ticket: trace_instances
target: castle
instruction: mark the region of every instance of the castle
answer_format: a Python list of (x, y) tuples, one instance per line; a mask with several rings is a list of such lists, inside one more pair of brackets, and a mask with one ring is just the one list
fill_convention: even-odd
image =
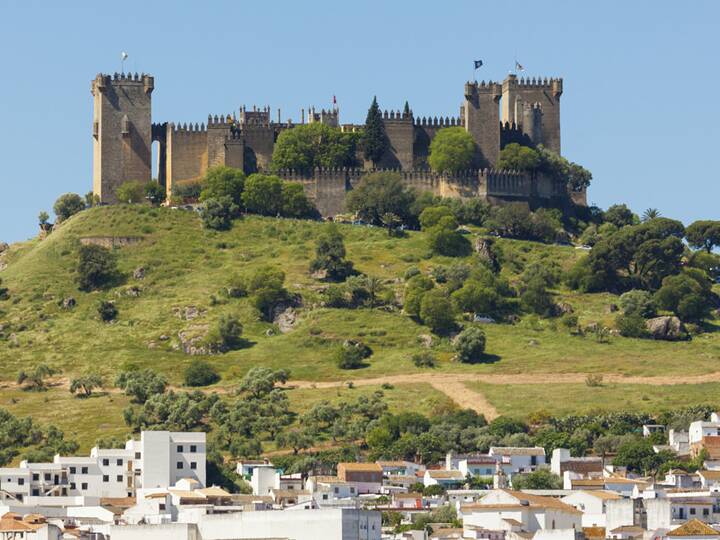
[[(563, 90), (563, 79), (523, 79), (511, 74), (502, 82), (469, 82), (465, 84), (462, 106), (457, 117), (415, 117), (409, 106), (403, 111), (384, 111), (383, 122), (390, 146), (377, 167), (397, 170), (407, 184), (418, 189), (449, 197), (480, 197), (492, 203), (519, 201), (534, 207), (544, 206), (567, 207), (569, 203), (585, 204), (585, 193), (568, 193), (566, 186), (544, 175), (493, 169), (502, 148), (513, 141), (531, 146), (540, 144), (559, 154), (561, 150), (560, 127), (560, 100)], [(152, 178), (151, 145), (157, 141), (157, 180), (170, 194), (173, 186), (200, 180), (209, 167), (222, 165), (243, 169), (249, 173), (268, 169), (278, 134), (297, 125), (289, 121), (273, 120), (269, 107), (248, 109), (242, 107), (237, 115), (208, 116), (207, 124), (151, 123), (151, 106), (154, 78), (148, 74), (98, 74), (91, 85), (94, 102), (93, 131), (93, 191), (104, 204), (116, 202), (115, 191), (124, 181), (136, 180), (147, 182)], [(365, 168), (317, 170), (310, 174), (279, 170), (280, 177), (302, 183), (322, 214), (328, 216), (342, 212), (345, 194), (369, 169), (367, 162)], [(478, 169), (450, 176), (429, 172), (427, 165), (430, 143), (439, 130), (450, 126), (461, 126), (471, 134), (476, 144)], [(308, 109), (307, 122), (321, 122), (349, 131), (361, 129), (362, 125), (340, 124), (339, 109), (326, 110)], [(306, 122), (304, 109), (301, 114), (301, 124)]]

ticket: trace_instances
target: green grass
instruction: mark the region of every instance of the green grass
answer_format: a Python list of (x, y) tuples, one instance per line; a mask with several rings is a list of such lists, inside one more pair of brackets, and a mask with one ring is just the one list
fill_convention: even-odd
[[(233, 386), (253, 365), (288, 368), (294, 380), (343, 381), (397, 374), (436, 373), (509, 374), (595, 372), (643, 376), (662, 375), (694, 375), (717, 371), (720, 358), (720, 332), (705, 333), (688, 342), (672, 343), (611, 337), (608, 343), (599, 343), (591, 336), (572, 336), (555, 322), (527, 317), (518, 324), (485, 325), (489, 363), (468, 365), (452, 362), (453, 350), (449, 340), (435, 338), (438, 365), (433, 371), (414, 367), (409, 357), (420, 349), (419, 336), (431, 332), (398, 311), (329, 309), (320, 307), (322, 289), (327, 285), (311, 278), (307, 268), (314, 254), (314, 241), (324, 225), (315, 222), (252, 217), (237, 221), (230, 232), (205, 231), (196, 213), (162, 208), (114, 206), (89, 209), (73, 217), (47, 238), (14, 245), (4, 259), (8, 266), (0, 275), (12, 298), (0, 303), (0, 322), (5, 328), (0, 334), (0, 380), (13, 381), (19, 370), (43, 362), (59, 368), (67, 379), (89, 370), (97, 371), (111, 382), (120, 368), (130, 365), (149, 367), (165, 373), (173, 384), (180, 384), (183, 369), (194, 359), (177, 350), (179, 331), (211, 328), (222, 314), (233, 313), (241, 318), (250, 347), (207, 358), (223, 375), (222, 386)], [(382, 279), (401, 293), (403, 273), (413, 265), (426, 272), (435, 266), (453, 263), (453, 259), (428, 255), (424, 233), (412, 232), (405, 238), (389, 238), (383, 229), (342, 225), (348, 256), (359, 271)], [(233, 274), (246, 274), (268, 263), (285, 270), (287, 287), (304, 298), (298, 326), (288, 334), (266, 335), (273, 325), (260, 321), (246, 299), (223, 299), (218, 293)], [(42, 396), (22, 393), (20, 403), (8, 407), (74, 429), (85, 445), (110, 425), (121, 431), (120, 405), (102, 397), (84, 402), (66, 396), (57, 398), (62, 406), (48, 408)], [(144, 241), (117, 250), (120, 269), (126, 277), (124, 283), (110, 290), (88, 293), (77, 291), (75, 269), (80, 238), (89, 236), (142, 236)], [(528, 263), (552, 259), (568, 270), (585, 252), (575, 248), (497, 239), (496, 248), (502, 252), (503, 274), (514, 282)], [(615, 315), (607, 308), (618, 299), (612, 294), (580, 294), (561, 288), (556, 291), (557, 299), (571, 303), (583, 324), (594, 322), (611, 325)], [(348, 372), (337, 368), (332, 357), (336, 349), (346, 339), (361, 339), (375, 351), (365, 368)], [(119, 320), (111, 325), (100, 322), (95, 308), (101, 299), (112, 299), (119, 309)], [(409, 395), (396, 403), (409, 409), (422, 409), (422, 395), (433, 395), (428, 387), (419, 395)], [(190, 322), (182, 319), (174, 312), (187, 306), (197, 306), (203, 314)], [(581, 391), (576, 398), (561, 400), (571, 411), (585, 407)], [(78, 301), (73, 310), (62, 310), (57, 303), (69, 295)], [(147, 270), (145, 280), (133, 280), (132, 271), (141, 266)], [(81, 430), (59, 416), (80, 417)], [(126, 294), (132, 285), (142, 289), (138, 297)], [(9, 401), (4, 389), (0, 406)], [(112, 416), (119, 420), (106, 423), (103, 418)], [(7, 336), (15, 333), (16, 347)], [(355, 393), (371, 391), (364, 388), (350, 391)], [(520, 411), (529, 404), (517, 402)], [(687, 401), (702, 399), (699, 393)]]
[(590, 387), (585, 384), (516, 384), (508, 385), (467, 382), (466, 387), (483, 393), (500, 414), (525, 418), (532, 413), (545, 412), (556, 417), (571, 414), (583, 414), (602, 411), (633, 411), (650, 413), (681, 408), (694, 404), (717, 405), (719, 401), (717, 397), (720, 390), (720, 383), (661, 385), (620, 384), (610, 383), (595, 387)]

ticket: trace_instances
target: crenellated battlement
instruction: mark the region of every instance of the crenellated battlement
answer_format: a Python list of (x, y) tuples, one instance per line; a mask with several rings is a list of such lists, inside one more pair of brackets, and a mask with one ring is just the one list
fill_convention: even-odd
[(208, 115), (207, 128), (226, 128), (230, 125), (234, 124), (235, 120), (230, 114), (224, 115)]
[(459, 117), (449, 117), (419, 117), (415, 119), (415, 125), (419, 127), (433, 127), (438, 128), (459, 126), (463, 125), (462, 119)]
[(542, 78), (538, 77), (521, 77), (517, 79), (517, 86), (540, 88), (551, 88), (554, 83), (562, 85), (562, 78), (550, 78), (546, 77)]
[(176, 123), (171, 123), (170, 126), (174, 134), (185, 133), (207, 133), (207, 128), (204, 123)]
[(382, 117), (384, 121), (412, 121), (413, 116), (411, 111), (408, 113), (402, 112), (398, 110), (384, 110), (382, 113)]

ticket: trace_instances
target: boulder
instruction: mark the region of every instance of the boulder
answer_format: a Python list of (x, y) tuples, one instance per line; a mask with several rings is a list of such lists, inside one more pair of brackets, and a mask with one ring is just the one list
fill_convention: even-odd
[(323, 280), (327, 279), (327, 270), (323, 269), (319, 269), (316, 271), (311, 273), (311, 277), (314, 279), (319, 280)]
[(163, 334), (159, 336), (159, 340), (162, 341), (167, 341), (169, 340), (169, 336)]
[(141, 292), (140, 288), (136, 286), (130, 286), (126, 291), (127, 296), (134, 297), (139, 297)]
[(173, 307), (173, 313), (179, 318), (185, 320), (192, 320), (197, 318), (205, 314), (207, 312), (204, 310), (200, 310), (198, 307), (191, 305), (183, 307)]
[(574, 309), (571, 304), (565, 302), (561, 302), (556, 305), (556, 312), (559, 314), (570, 314), (574, 313)]
[(137, 280), (141, 280), (144, 279), (145, 275), (145, 268), (143, 267), (137, 267), (133, 272), (133, 278)]
[(283, 333), (287, 333), (291, 331), (297, 322), (297, 314), (293, 307), (287, 307), (286, 309), (275, 316), (273, 322), (277, 325), (280, 332)]
[(194, 325), (185, 330), (179, 332), (178, 337), (180, 341), (180, 347), (185, 354), (192, 355), (207, 355), (213, 352), (205, 343), (205, 339), (209, 329), (208, 325)]
[(614, 303), (608, 306), (607, 311), (610, 313), (614, 313), (619, 311), (619, 308), (616, 303), (615, 305)]
[(645, 324), (650, 335), (653, 339), (668, 340), (673, 341), (687, 339), (688, 335), (686, 330), (683, 324), (678, 317), (672, 316), (662, 316), (647, 320)]
[(2, 253), (8, 250), (9, 248), (9, 247), (8, 243), (4, 242), (0, 242), (0, 253)]
[(433, 343), (433, 338), (431, 335), (427, 334), (422, 334), (417, 336), (418, 341), (421, 345), (421, 346), (425, 348), (429, 348), (432, 347)]
[(494, 253), (493, 246), (494, 242), (492, 239), (477, 237), (475, 241), (474, 248), (480, 259), (487, 264), (489, 268), (495, 272), (500, 271), (500, 266), (498, 262), (496, 254)]
[(61, 307), (64, 309), (71, 309), (75, 307), (76, 305), (76, 301), (74, 297), (66, 297), (68, 298), (64, 298), (61, 302)]

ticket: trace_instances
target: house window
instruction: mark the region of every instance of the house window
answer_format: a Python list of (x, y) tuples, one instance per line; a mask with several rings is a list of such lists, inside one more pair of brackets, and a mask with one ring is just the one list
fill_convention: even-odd
[(141, 454), (140, 452), (136, 452), (135, 455), (135, 459), (141, 459)]
[(88, 467), (82, 467), (81, 469), (81, 473), (84, 474), (88, 474)]
[(197, 446), (195, 445), (190, 445), (190, 452), (193, 453), (197, 452)]
[(109, 475), (103, 475), (102, 480), (104, 482), (109, 482)]
[(197, 464), (196, 462), (192, 462), (190, 463), (190, 467), (192, 470), (196, 470), (197, 468)]
[(323, 494), (322, 499), (324, 500), (328, 500), (328, 496), (327, 494)]
[(160, 503), (159, 505), (159, 509), (163, 511), (166, 509), (166, 505), (164, 503)]
[(116, 481), (118, 482), (122, 482), (123, 480), (123, 476), (121, 475), (117, 475), (116, 477)]
[(709, 514), (709, 509), (705, 508), (703, 508), (703, 516), (708, 516)]
[(81, 490), (87, 490), (88, 488), (88, 484), (86, 483), (82, 483), (81, 486)]
[(75, 474), (76, 472), (76, 467), (70, 467), (69, 470), (70, 474)]
[(350, 487), (350, 493), (355, 493), (355, 489), (354, 487)]
[(45, 473), (44, 476), (44, 480), (46, 481), (50, 481), (51, 479), (51, 474), (47, 473)]
[(695, 515), (696, 513), (696, 509), (691, 507), (689, 511), (690, 515)]
[(123, 460), (121, 459), (117, 459), (116, 461), (116, 465), (118, 466), (122, 466), (123, 464)]
[(35, 496), (39, 496), (39, 490), (37, 489), (33, 489), (32, 491), (32, 495)]
[(18, 478), (17, 483), (22, 486), (23, 484), (24, 486), (24, 478)]
[(183, 445), (178, 445), (177, 448), (177, 452), (181, 453), (185, 450), (184, 449)]
[(32, 478), (33, 481), (39, 481), (39, 474), (35, 473), (33, 473)]
[(73, 482), (72, 481), (69, 485), (70, 489), (72, 490), (76, 489), (76, 484)]
[(339, 489), (338, 487), (334, 487), (334, 493), (337, 494), (339, 493)]
[(104, 466), (109, 466), (109, 459), (106, 458), (102, 460), (103, 467)]
[(177, 469), (183, 469), (184, 465), (182, 461), (178, 461), (177, 464)]

